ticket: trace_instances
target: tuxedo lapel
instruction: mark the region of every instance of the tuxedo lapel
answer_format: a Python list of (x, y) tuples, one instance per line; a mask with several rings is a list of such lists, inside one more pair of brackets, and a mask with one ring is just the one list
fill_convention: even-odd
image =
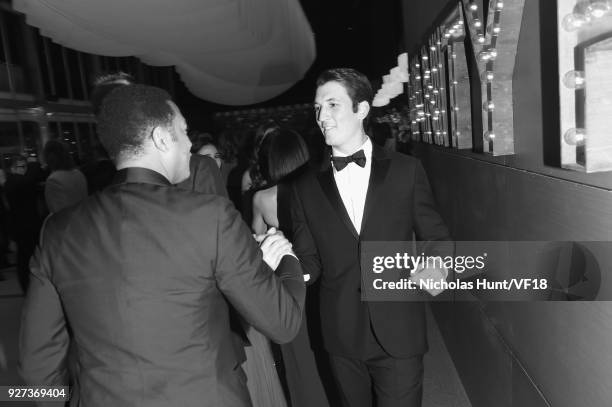
[(363, 232), (373, 210), (380, 198), (381, 193), (380, 192), (389, 168), (390, 162), (390, 158), (384, 149), (373, 143), (371, 170), (364, 210), (364, 214), (362, 219), (360, 235)]
[(344, 205), (335, 181), (331, 165), (327, 165), (319, 174), (317, 178), (325, 195), (336, 212), (338, 216), (356, 239), (359, 239), (357, 232), (348, 214)]

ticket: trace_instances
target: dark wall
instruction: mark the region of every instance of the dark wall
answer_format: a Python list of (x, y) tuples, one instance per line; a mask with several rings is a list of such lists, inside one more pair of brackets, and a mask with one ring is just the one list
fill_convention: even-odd
[[(556, 273), (566, 270), (578, 259), (587, 280), (599, 279), (599, 297), (610, 296), (612, 289), (612, 254), (608, 244), (612, 239), (612, 173), (586, 174), (564, 170), (550, 165), (546, 157), (559, 134), (555, 130), (555, 96), (550, 87), (556, 86), (555, 67), (550, 60), (550, 37), (556, 35), (554, 25), (546, 22), (557, 15), (550, 10), (551, 1), (541, 5), (537, 0), (526, 0), (513, 81), (514, 103), (515, 155), (494, 158), (478, 154), (419, 144), (415, 150), (424, 163), (442, 214), (457, 240), (545, 241), (562, 248), (562, 241), (579, 242), (577, 251), (558, 256), (543, 266)], [(471, 301), (451, 304), (435, 304), (434, 312), (463, 383), (474, 407), (505, 406), (521, 407), (542, 406), (568, 407), (581, 406), (611, 406), (612, 353), (610, 349), (612, 326), (612, 302), (586, 302), (510, 303)], [(418, 45), (448, 1), (430, 0), (416, 7), (412, 1), (404, 0), (404, 14), (406, 44)], [(546, 11), (540, 23), (540, 5)]]

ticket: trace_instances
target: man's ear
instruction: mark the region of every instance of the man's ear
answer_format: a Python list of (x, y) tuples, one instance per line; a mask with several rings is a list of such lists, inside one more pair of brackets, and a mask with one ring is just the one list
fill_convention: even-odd
[(357, 112), (359, 116), (359, 118), (363, 120), (364, 119), (368, 116), (370, 109), (370, 105), (366, 100), (359, 102), (358, 106), (358, 110)]
[(164, 128), (160, 126), (157, 126), (152, 130), (151, 137), (154, 145), (158, 150), (163, 152), (167, 152), (170, 148), (171, 136), (168, 131)]

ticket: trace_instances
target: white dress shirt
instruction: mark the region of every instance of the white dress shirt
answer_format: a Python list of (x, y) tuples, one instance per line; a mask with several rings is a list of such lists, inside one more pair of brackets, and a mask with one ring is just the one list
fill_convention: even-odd
[[(352, 222), (358, 234), (360, 233), (369, 181), (371, 172), (372, 154), (372, 143), (369, 136), (362, 146), (354, 152), (363, 149), (366, 159), (366, 163), (363, 168), (353, 162), (349, 163), (345, 168), (340, 171), (333, 168), (333, 175), (343, 203)], [(343, 154), (332, 148), (334, 157), (343, 157), (353, 154)]]

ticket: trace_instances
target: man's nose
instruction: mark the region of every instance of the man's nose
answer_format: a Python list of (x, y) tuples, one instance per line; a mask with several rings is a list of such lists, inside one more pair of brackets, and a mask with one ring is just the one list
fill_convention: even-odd
[(317, 122), (320, 122), (327, 116), (326, 109), (325, 109), (322, 107), (318, 110), (317, 115)]

